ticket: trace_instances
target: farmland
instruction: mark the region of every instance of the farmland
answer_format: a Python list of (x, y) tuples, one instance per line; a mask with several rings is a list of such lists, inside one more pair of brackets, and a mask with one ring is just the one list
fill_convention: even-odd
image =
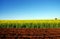
[(50, 29), (42, 29), (38, 28), (40, 29), (34, 28), (35, 29), (31, 28), (30, 29), (24, 28), (17, 28), (19, 29), (15, 28), (0, 28), (0, 39), (60, 39), (60, 29), (54, 29), (56, 28), (52, 29), (54, 28)]
[(0, 28), (60, 28), (60, 20), (0, 20)]
[(0, 39), (60, 39), (60, 20), (0, 20)]

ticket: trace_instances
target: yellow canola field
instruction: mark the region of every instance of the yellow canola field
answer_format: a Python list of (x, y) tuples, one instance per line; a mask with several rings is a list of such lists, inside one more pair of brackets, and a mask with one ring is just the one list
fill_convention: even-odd
[(0, 20), (0, 23), (59, 23), (60, 21), (60, 20)]

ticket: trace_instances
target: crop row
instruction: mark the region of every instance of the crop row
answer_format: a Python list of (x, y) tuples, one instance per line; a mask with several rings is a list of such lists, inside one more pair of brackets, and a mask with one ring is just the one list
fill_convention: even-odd
[(60, 23), (0, 23), (0, 28), (60, 28)]

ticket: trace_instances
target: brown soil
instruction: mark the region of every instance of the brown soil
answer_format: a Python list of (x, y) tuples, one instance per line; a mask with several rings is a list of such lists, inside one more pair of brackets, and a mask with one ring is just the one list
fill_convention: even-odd
[(30, 28), (32, 29), (22, 28), (18, 29), (14, 28), (0, 28), (0, 39), (60, 39), (60, 29), (34, 29)]

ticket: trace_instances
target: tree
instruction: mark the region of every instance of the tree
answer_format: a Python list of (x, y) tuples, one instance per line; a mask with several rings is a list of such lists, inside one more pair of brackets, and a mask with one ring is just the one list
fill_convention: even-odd
[(57, 20), (57, 18), (54, 19)]

